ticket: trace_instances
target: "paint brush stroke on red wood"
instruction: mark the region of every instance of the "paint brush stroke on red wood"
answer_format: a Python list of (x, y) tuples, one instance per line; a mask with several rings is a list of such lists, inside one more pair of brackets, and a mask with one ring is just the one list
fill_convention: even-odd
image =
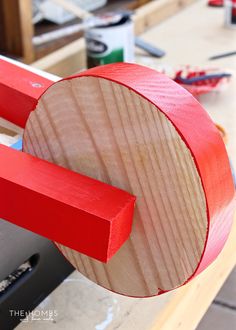
[(0, 217), (13, 223), (80, 252), (103, 262), (107, 262), (117, 251), (126, 240), (131, 232), (135, 197), (126, 192), (98, 181), (63, 168), (19, 151), (0, 145), (0, 192), (1, 200)]

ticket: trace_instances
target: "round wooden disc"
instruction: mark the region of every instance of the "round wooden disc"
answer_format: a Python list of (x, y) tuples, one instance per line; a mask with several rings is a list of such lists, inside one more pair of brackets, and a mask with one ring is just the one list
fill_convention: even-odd
[(41, 97), (35, 110), (31, 113), (26, 126), (23, 143), (24, 151), (62, 166), (121, 188), (137, 196), (136, 208), (131, 236), (114, 257), (106, 264), (92, 259), (57, 243), (61, 251), (80, 272), (93, 281), (115, 292), (131, 296), (153, 296), (172, 289), (181, 285), (203, 269), (213, 260), (222, 248), (228, 235), (231, 223), (232, 201), (234, 190), (227, 156), (224, 145), (214, 125), (196, 100), (186, 91), (166, 77), (150, 69), (141, 66), (128, 64), (116, 64), (92, 69), (54, 84)]

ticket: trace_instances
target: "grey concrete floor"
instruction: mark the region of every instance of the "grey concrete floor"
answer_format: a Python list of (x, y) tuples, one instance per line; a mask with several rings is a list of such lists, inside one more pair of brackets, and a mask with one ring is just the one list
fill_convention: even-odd
[(236, 266), (218, 294), (205, 315), (196, 330), (236, 330)]

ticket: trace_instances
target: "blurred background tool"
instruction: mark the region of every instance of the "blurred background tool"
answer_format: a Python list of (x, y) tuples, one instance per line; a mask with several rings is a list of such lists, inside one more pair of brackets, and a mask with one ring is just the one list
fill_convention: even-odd
[(236, 51), (232, 51), (232, 52), (223, 53), (221, 54), (215, 55), (209, 58), (209, 60), (214, 60), (219, 59), (230, 56), (236, 55)]
[(135, 37), (135, 46), (145, 51), (151, 55), (152, 56), (160, 58), (164, 56), (167, 53), (161, 49), (156, 47), (149, 43), (145, 41), (141, 38), (139, 37)]
[(209, 0), (208, 2), (208, 6), (215, 7), (223, 7), (223, 2), (225, 1), (221, 0)]
[(176, 72), (173, 80), (181, 85), (197, 98), (198, 95), (205, 94), (215, 91), (220, 91), (228, 84), (232, 74), (228, 72), (223, 72), (218, 69), (206, 68), (197, 68), (186, 66), (186, 67)]

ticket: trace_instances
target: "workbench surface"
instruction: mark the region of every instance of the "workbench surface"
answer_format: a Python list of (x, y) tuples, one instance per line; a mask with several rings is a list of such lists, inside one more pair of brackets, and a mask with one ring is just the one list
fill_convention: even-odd
[[(23, 323), (16, 328), (20, 330), (32, 329), (37, 330), (41, 329), (48, 330), (54, 329), (79, 330), (145, 330), (164, 329), (171, 330), (180, 329), (189, 330), (194, 329), (206, 311), (208, 307), (236, 263), (236, 223), (235, 223), (230, 237), (223, 251), (218, 258), (206, 271), (184, 287), (158, 297), (139, 299), (125, 297), (107, 291), (89, 281), (76, 271), (59, 286), (46, 300), (41, 303), (37, 309), (49, 310), (56, 310), (58, 314), (54, 321), (37, 321)], [(210, 56), (232, 50), (236, 43), (236, 30), (227, 29), (223, 26), (224, 14), (223, 9), (207, 7), (205, 1), (200, 0), (142, 35), (144, 39), (155, 44), (166, 51), (167, 55), (162, 59), (154, 59), (144, 55), (139, 51), (136, 62), (156, 68), (161, 64), (170, 65), (174, 67), (181, 64), (216, 66), (223, 69), (228, 68), (236, 73), (236, 56), (229, 57), (211, 62), (207, 60)], [(228, 88), (220, 93), (214, 93), (201, 97), (200, 101), (211, 116), (213, 120), (225, 128), (229, 135), (228, 152), (236, 168), (236, 78), (234, 77)]]

